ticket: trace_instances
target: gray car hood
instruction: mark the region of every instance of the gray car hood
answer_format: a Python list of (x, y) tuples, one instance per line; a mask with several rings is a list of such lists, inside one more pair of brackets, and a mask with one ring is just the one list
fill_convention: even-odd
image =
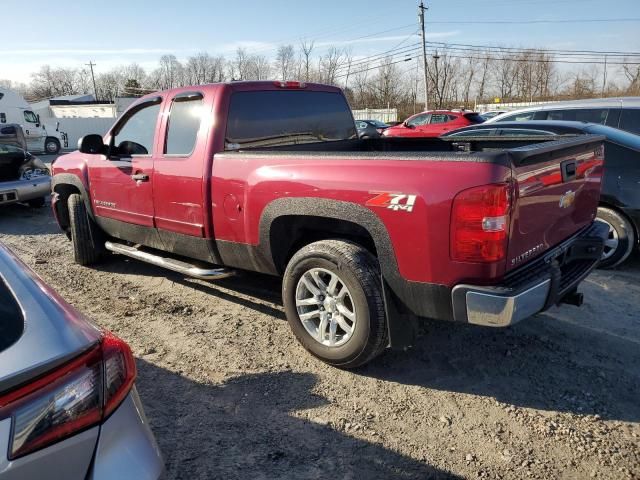
[(69, 360), (98, 342), (101, 337), (101, 331), (76, 310), (68, 304), (21, 261), (15, 256), (0, 242), (0, 275), (17, 300), (23, 312), (25, 322), (23, 334), (14, 344), (0, 353), (0, 393), (10, 389)]

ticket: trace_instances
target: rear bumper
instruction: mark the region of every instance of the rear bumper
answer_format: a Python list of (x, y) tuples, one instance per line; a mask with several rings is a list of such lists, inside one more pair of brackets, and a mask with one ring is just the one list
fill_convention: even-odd
[(115, 479), (126, 480), (158, 480), (163, 477), (164, 465), (160, 452), (150, 428), (135, 387), (101, 427), (99, 439), (90, 473), (87, 477), (88, 480), (111, 480)]
[(0, 205), (31, 200), (48, 196), (51, 192), (51, 177), (46, 176), (38, 177), (31, 180), (20, 180), (5, 182), (0, 182)]
[(596, 221), (585, 229), (537, 259), (509, 274), (501, 285), (493, 286), (478, 286), (463, 284), (455, 286), (451, 292), (454, 320), (483, 326), (504, 327), (516, 323), (561, 302), (565, 297), (575, 291), (578, 285), (597, 265), (602, 253), (603, 244), (609, 230), (603, 223)]

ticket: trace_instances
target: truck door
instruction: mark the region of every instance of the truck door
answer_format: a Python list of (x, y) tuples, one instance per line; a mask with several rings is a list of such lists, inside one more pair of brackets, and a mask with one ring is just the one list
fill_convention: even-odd
[(23, 128), (27, 144), (27, 150), (35, 152), (42, 152), (44, 149), (44, 137), (43, 130), (39, 122), (38, 117), (35, 113), (29, 110), (23, 110), (24, 119)]
[(194, 91), (179, 93), (167, 101), (164, 109), (165, 127), (161, 132), (162, 138), (159, 142), (160, 151), (154, 162), (154, 185), (153, 192), (155, 211), (154, 215), (159, 234), (168, 250), (192, 256), (197, 256), (190, 245), (200, 245), (205, 235), (204, 192), (205, 171), (208, 128), (210, 123), (203, 120), (211, 110), (211, 98), (205, 98), (201, 92)]
[(157, 246), (153, 239), (157, 237), (153, 220), (154, 213), (152, 189), (154, 155), (156, 151), (156, 132), (158, 128), (162, 97), (155, 97), (132, 107), (112, 129), (106, 140), (110, 148), (110, 155), (91, 155), (89, 162), (89, 175), (94, 211), (103, 229), (113, 236), (127, 240), (152, 246)]

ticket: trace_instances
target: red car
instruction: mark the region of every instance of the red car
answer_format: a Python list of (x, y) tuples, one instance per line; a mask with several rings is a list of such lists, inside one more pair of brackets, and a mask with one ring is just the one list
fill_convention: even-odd
[[(83, 266), (97, 262), (107, 250), (203, 279), (217, 280), (242, 269), (283, 276), (282, 300), (291, 329), (306, 349), (328, 363), (345, 368), (363, 365), (388, 347), (403, 348), (413, 340), (412, 316), (491, 326), (507, 326), (560, 302), (581, 303), (577, 287), (599, 260), (608, 228), (594, 222), (600, 193), (604, 136), (586, 136), (513, 148), (511, 139), (490, 140), (479, 149), (452, 139), (358, 138), (351, 110), (339, 88), (294, 82), (235, 82), (190, 87), (155, 93), (137, 100), (105, 136), (89, 135), (80, 140), (79, 151), (60, 157), (53, 165), (53, 208), (59, 224), (72, 240), (75, 260)], [(535, 175), (554, 180), (533, 185), (528, 179)]]
[(387, 129), (382, 134), (387, 137), (438, 137), (447, 132), (455, 129), (484, 122), (484, 120), (479, 114), (474, 112), (447, 110), (434, 110), (420, 113), (410, 117), (401, 124)]

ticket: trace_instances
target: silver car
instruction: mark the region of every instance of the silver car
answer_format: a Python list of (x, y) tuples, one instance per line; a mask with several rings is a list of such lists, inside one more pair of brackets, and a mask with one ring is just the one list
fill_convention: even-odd
[(134, 384), (136, 369), (134, 358), (127, 344), (111, 334), (97, 328), (63, 300), (5, 247), (0, 243), (0, 480), (33, 480), (37, 479), (94, 480), (118, 479), (155, 480), (161, 476), (164, 468), (160, 452), (146, 419)]

